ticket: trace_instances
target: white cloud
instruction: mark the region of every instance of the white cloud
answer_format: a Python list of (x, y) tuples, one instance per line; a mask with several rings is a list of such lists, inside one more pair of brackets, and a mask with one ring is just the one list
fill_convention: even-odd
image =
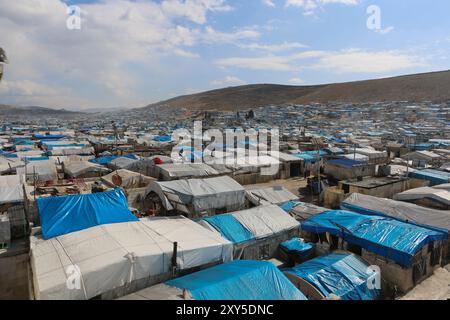
[(261, 0), (264, 5), (270, 7), (274, 7), (272, 8), (276, 7), (276, 6), (274, 2), (274, 0)]
[(283, 42), (285, 43), (277, 44), (269, 44), (271, 45), (265, 44), (252, 43), (248, 44), (239, 44), (238, 46), (245, 49), (256, 50), (260, 50), (272, 52), (279, 52), (294, 49), (304, 48), (308, 46), (301, 43), (295, 42)]
[(216, 60), (216, 64), (221, 67), (233, 67), (254, 70), (277, 71), (296, 71), (307, 68), (314, 69), (322, 69), (334, 73), (382, 73), (401, 70), (416, 67), (421, 67), (427, 65), (424, 61), (416, 56), (406, 52), (396, 51), (366, 51), (358, 49), (352, 49), (335, 52), (317, 51), (305, 51), (289, 55), (270, 55), (258, 57), (235, 57)]
[(335, 73), (383, 73), (402, 70), (415, 67), (422, 67), (427, 64), (422, 59), (404, 52), (394, 51), (384, 51), (372, 52), (355, 49), (333, 53), (329, 53), (319, 59), (319, 61), (311, 67), (315, 69), (324, 69), (329, 70)]
[(387, 34), (391, 32), (395, 29), (393, 26), (392, 26), (382, 29), (376, 30), (374, 31), (380, 34), (383, 35)]
[(288, 79), (288, 83), (292, 85), (300, 85), (304, 84), (305, 81), (303, 79), (299, 78), (293, 78), (289, 80)]
[[(161, 67), (160, 59), (170, 55), (188, 59), (199, 57), (191, 48), (200, 43), (209, 44), (259, 38), (259, 33), (253, 28), (237, 29), (229, 33), (218, 31), (207, 25), (208, 12), (225, 12), (233, 9), (223, 0), (165, 0), (161, 2), (134, 0), (111, 0), (92, 3), (80, 4), (82, 21), (81, 30), (70, 30), (66, 29), (67, 5), (61, 0), (34, 0), (33, 5), (27, 0), (0, 0), (0, 15), (1, 45), (6, 51), (10, 61), (5, 74), (6, 81), (23, 81), (22, 86), (38, 83), (49, 86), (54, 83), (73, 88), (69, 93), (73, 95), (72, 100), (79, 101), (77, 92), (82, 91), (90, 106), (101, 103), (127, 104), (133, 101), (142, 101), (142, 95), (136, 91), (136, 86), (146, 80), (138, 73), (146, 69), (152, 72), (164, 72)], [(129, 64), (139, 65), (138, 71), (130, 71)], [(49, 106), (59, 107), (59, 104)]]
[(333, 4), (352, 5), (356, 5), (360, 3), (360, 0), (286, 0), (285, 5), (285, 7), (298, 7), (303, 9), (305, 15), (310, 15), (314, 13), (316, 9), (328, 4)]
[(247, 84), (247, 82), (234, 76), (227, 76), (223, 79), (215, 80), (210, 83), (214, 86), (222, 87), (229, 86), (236, 86), (243, 85)]

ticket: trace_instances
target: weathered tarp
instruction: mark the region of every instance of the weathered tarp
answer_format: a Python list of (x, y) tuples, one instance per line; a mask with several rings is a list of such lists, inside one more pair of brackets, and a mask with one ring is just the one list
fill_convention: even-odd
[(305, 296), (270, 262), (260, 261), (251, 261), (239, 260), (217, 266), (186, 276), (166, 282), (167, 285), (181, 289), (187, 289), (195, 300), (307, 300)]
[(409, 173), (409, 176), (413, 178), (422, 180), (426, 180), (430, 181), (431, 185), (432, 186), (449, 183), (450, 181), (450, 172), (441, 171), (429, 169), (424, 169), (426, 170), (419, 170), (412, 172)]
[[(163, 218), (144, 218), (138, 221), (102, 225), (45, 240), (38, 236), (31, 236), (31, 263), (35, 295), (37, 299), (89, 299), (112, 290), (119, 288), (118, 293), (125, 292), (125, 288), (131, 289), (137, 280), (145, 281), (151, 277), (156, 282), (161, 275), (169, 276), (171, 272), (174, 241), (178, 243), (177, 258), (177, 265), (180, 271), (213, 263), (229, 262), (232, 258), (233, 247), (231, 243), (218, 235), (205, 229), (196, 223), (184, 217), (165, 217)], [(70, 277), (76, 271), (75, 266), (81, 275), (80, 288), (68, 287), (67, 283), (72, 283)]]
[(233, 179), (227, 176), (204, 179), (197, 179), (181, 180), (162, 182), (156, 181), (150, 184), (146, 191), (145, 197), (153, 191), (160, 196), (164, 207), (169, 211), (175, 209), (175, 202), (173, 206), (166, 196), (166, 193), (172, 199), (176, 199), (178, 204), (192, 204), (194, 210), (198, 212), (215, 208), (233, 207), (238, 209), (245, 204), (245, 189)]
[(203, 218), (204, 222), (205, 221), (215, 228), (223, 237), (232, 242), (236, 244), (242, 243), (250, 240), (254, 239), (253, 234), (242, 225), (233, 215), (229, 214), (225, 214), (209, 217)]
[(126, 197), (122, 189), (115, 189), (107, 192), (81, 195), (73, 195), (61, 197), (38, 198), (37, 203), (42, 225), (42, 231), (44, 239), (49, 239), (58, 236), (85, 229), (99, 225), (132, 221), (139, 221), (129, 210)]
[(406, 222), (415, 223), (419, 225), (440, 228), (447, 230), (450, 230), (450, 211), (438, 210), (426, 208), (409, 203), (355, 193), (354, 193), (342, 202), (341, 207), (342, 209), (356, 212), (362, 214), (367, 215), (388, 216)]
[(293, 200), (298, 200), (298, 197), (283, 187), (279, 187), (274, 187), (258, 189), (249, 189), (246, 191), (247, 197), (252, 203), (256, 205), (265, 204), (279, 204), (287, 202)]
[(340, 237), (350, 243), (358, 245), (370, 251), (392, 260), (402, 266), (409, 267), (413, 256), (426, 245), (431, 242), (448, 238), (448, 233), (444, 231), (440, 231), (402, 222), (388, 217), (372, 216), (359, 214), (352, 212), (335, 210), (325, 212), (310, 218), (302, 223), (301, 228), (306, 231), (317, 233), (323, 233), (327, 232)]
[(429, 187), (422, 187), (408, 190), (401, 193), (396, 194), (394, 197), (395, 200), (404, 201), (414, 201), (418, 200), (427, 199), (431, 200), (445, 206), (450, 206), (450, 193), (449, 191), (437, 189)]
[(302, 239), (298, 238), (294, 238), (292, 239), (284, 242), (280, 244), (280, 247), (288, 251), (293, 251), (301, 253), (303, 252), (307, 252), (313, 249), (313, 245), (310, 243), (305, 243)]
[(314, 286), (326, 297), (333, 294), (344, 300), (375, 300), (381, 297), (381, 290), (376, 288), (376, 278), (380, 279), (380, 274), (374, 271), (365, 263), (355, 255), (339, 253), (340, 254), (332, 254), (316, 258), (296, 266), (296, 267), (284, 270), (286, 272), (302, 278)]

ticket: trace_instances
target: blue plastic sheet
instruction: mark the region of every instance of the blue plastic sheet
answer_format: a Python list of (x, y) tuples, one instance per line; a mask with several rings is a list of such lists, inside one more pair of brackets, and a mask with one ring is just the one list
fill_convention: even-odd
[(281, 247), (289, 251), (295, 251), (301, 253), (305, 253), (310, 251), (313, 249), (313, 245), (309, 243), (305, 243), (302, 239), (298, 238), (294, 238), (292, 239), (284, 242), (280, 244)]
[(253, 234), (240, 223), (233, 215), (229, 214), (225, 214), (204, 218), (203, 220), (207, 222), (217, 230), (224, 237), (228, 240), (236, 244), (242, 243), (251, 240), (255, 238)]
[(278, 206), (282, 209), (288, 213), (294, 208), (302, 203), (298, 201), (291, 201), (293, 200), (286, 202)]
[(172, 140), (171, 136), (165, 135), (163, 136), (157, 136), (153, 138), (154, 141), (163, 142), (170, 142)]
[[(102, 156), (104, 157), (99, 157), (95, 159), (89, 160), (89, 162), (96, 164), (105, 165), (109, 164), (112, 161), (120, 157), (118, 156)], [(128, 158), (130, 159), (137, 160), (137, 158), (136, 156), (132, 154), (128, 154), (128, 155), (119, 156), (122, 157)]]
[(203, 270), (196, 273), (172, 280), (166, 283), (167, 285), (181, 289), (188, 289), (195, 300), (306, 300), (306, 298), (272, 263), (264, 261), (252, 261), (238, 260)]
[(65, 138), (65, 135), (47, 135), (35, 134), (34, 137), (39, 140), (49, 140), (47, 139), (57, 140)]
[[(330, 254), (330, 255), (319, 257), (289, 269), (283, 271), (297, 276), (305, 280), (314, 286), (326, 297), (333, 294), (344, 300), (375, 300), (380, 298), (381, 290), (377, 289), (374, 282), (379, 275), (360, 259), (354, 255), (350, 254)], [(368, 286), (369, 283), (374, 286)]]
[(337, 211), (328, 211), (318, 215), (314, 216), (303, 222), (301, 228), (306, 231), (317, 233), (323, 233), (327, 232), (340, 237), (350, 243), (358, 245), (370, 251), (392, 260), (403, 266), (407, 267), (411, 266), (411, 258), (424, 246), (433, 241), (447, 239), (447, 233), (415, 225), (406, 223), (386, 217), (364, 215), (346, 211)]
[(333, 165), (348, 167), (351, 167), (363, 165), (365, 164), (364, 162), (348, 159), (334, 159), (336, 160), (331, 160), (326, 163)]
[(86, 229), (97, 225), (135, 221), (139, 220), (129, 211), (126, 197), (122, 189), (118, 188), (107, 192), (81, 195), (75, 195), (60, 197), (38, 198), (37, 203), (41, 220), (43, 237), (47, 239), (77, 231)]
[(431, 186), (433, 186), (441, 184), (445, 184), (450, 182), (450, 172), (438, 171), (439, 170), (425, 169), (427, 170), (423, 170), (411, 172), (409, 174), (410, 177), (422, 180), (427, 180), (431, 182)]

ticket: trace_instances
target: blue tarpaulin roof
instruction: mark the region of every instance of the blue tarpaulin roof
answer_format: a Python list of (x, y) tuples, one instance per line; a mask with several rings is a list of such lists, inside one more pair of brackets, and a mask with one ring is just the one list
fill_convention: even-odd
[(242, 225), (233, 215), (229, 214), (222, 215), (218, 215), (204, 218), (203, 220), (207, 222), (217, 230), (224, 237), (228, 240), (236, 244), (244, 242), (251, 240), (255, 238), (253, 234)]
[(39, 140), (45, 140), (49, 139), (56, 140), (65, 138), (65, 135), (47, 135), (35, 134), (34, 137)]
[(78, 195), (73, 195), (61, 197), (38, 198), (37, 203), (41, 220), (43, 237), (47, 239), (99, 225), (106, 224), (126, 222), (139, 220), (129, 211), (126, 197), (122, 189), (117, 188), (108, 192)]
[(336, 160), (331, 160), (327, 162), (328, 164), (340, 166), (351, 167), (364, 165), (366, 164), (365, 162), (357, 161), (349, 159), (334, 159)]
[(170, 142), (172, 140), (171, 136), (165, 135), (161, 136), (157, 136), (153, 138), (154, 141), (163, 142)]
[(305, 296), (286, 278), (284, 274), (271, 263), (266, 261), (251, 261), (240, 260), (216, 266), (179, 278), (166, 282), (167, 285), (181, 289), (188, 289), (195, 300), (306, 300)]
[(283, 248), (284, 248), (289, 251), (304, 252), (309, 251), (313, 249), (313, 245), (309, 243), (305, 243), (302, 239), (298, 238), (294, 238), (292, 239), (284, 242), (279, 245)]
[(116, 155), (111, 156), (107, 156), (99, 157), (95, 159), (89, 160), (89, 162), (102, 165), (106, 165), (110, 163), (112, 161), (120, 157), (123, 157), (135, 160), (137, 160), (137, 158), (136, 156), (132, 154), (127, 154), (129, 155), (115, 156)]
[(290, 211), (291, 210), (300, 204), (302, 204), (302, 202), (296, 201), (290, 200), (292, 201), (288, 201), (278, 206), (280, 207), (280, 208), (289, 213)]
[(417, 171), (411, 172), (410, 171), (409, 176), (413, 178), (423, 180), (427, 180), (431, 182), (431, 186), (433, 186), (441, 184), (446, 184), (450, 182), (450, 172), (439, 171), (439, 170), (426, 169), (424, 170)]
[(346, 211), (334, 210), (336, 211), (328, 211), (310, 218), (301, 224), (301, 228), (306, 231), (318, 233), (323, 233), (327, 232), (340, 237), (350, 243), (358, 245), (370, 251), (392, 260), (403, 266), (408, 267), (411, 265), (411, 258), (425, 245), (433, 241), (446, 239), (448, 237), (447, 233), (434, 230), (403, 222), (386, 217), (364, 215)]
[(376, 289), (376, 286), (369, 286), (373, 289), (369, 289), (368, 283), (372, 284), (376, 277), (381, 276), (372, 270), (360, 259), (354, 255), (350, 254), (338, 254), (332, 254), (316, 258), (296, 266), (296, 267), (284, 270), (286, 272), (297, 276), (305, 280), (314, 286), (326, 297), (332, 294), (340, 297), (344, 300), (375, 300), (379, 298), (382, 290)]

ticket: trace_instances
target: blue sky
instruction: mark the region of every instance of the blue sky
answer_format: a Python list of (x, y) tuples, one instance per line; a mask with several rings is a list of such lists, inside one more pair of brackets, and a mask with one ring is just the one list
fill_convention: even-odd
[[(234, 85), (257, 83), (272, 83), (304, 85), (357, 80), (449, 69), (450, 37), (450, 2), (446, 0), (247, 0), (243, 1), (227, 0), (69, 0), (0, 0), (0, 29), (2, 33), (0, 44), (7, 52), (10, 62), (6, 67), (5, 80), (0, 86), (0, 103), (71, 108), (112, 107), (135, 107), (180, 95)], [(66, 10), (68, 5), (78, 5), (81, 10), (81, 29), (69, 30), (66, 25), (68, 17)], [(366, 11), (373, 4), (380, 9), (380, 29), (367, 28), (367, 20), (373, 16)]]

